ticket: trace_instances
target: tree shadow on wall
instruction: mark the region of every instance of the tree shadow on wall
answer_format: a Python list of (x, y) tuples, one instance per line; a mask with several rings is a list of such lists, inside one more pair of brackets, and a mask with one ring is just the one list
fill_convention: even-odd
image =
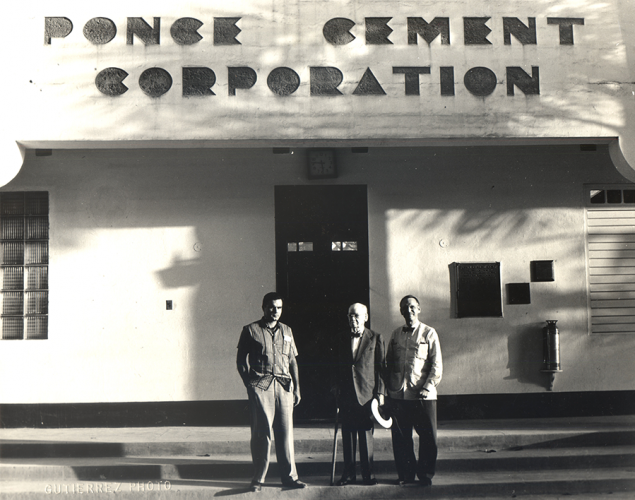
[(201, 273), (203, 269), (203, 265), (200, 259), (182, 259), (178, 257), (173, 257), (171, 267), (160, 270), (156, 273), (164, 287), (169, 289), (183, 287), (187, 287), (199, 284)]
[(509, 375), (503, 379), (508, 380), (518, 380), (520, 383), (539, 386), (544, 388), (548, 385), (547, 376), (540, 371), (543, 363), (543, 354), (542, 329), (543, 325), (540, 323), (532, 323), (519, 328), (516, 333), (511, 334), (508, 338), (508, 363), (507, 367), (510, 371)]

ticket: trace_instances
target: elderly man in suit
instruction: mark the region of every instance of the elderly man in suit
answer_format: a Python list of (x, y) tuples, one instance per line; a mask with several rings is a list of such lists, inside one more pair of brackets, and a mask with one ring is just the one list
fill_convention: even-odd
[(373, 439), (374, 423), (370, 406), (374, 397), (383, 402), (383, 382), (380, 371), (383, 361), (383, 341), (379, 334), (365, 327), (368, 317), (368, 312), (365, 305), (357, 303), (350, 306), (348, 313), (349, 328), (340, 337), (338, 348), (338, 361), (336, 374), (337, 399), (341, 417), (344, 460), (344, 470), (341, 478), (336, 484), (340, 486), (356, 483), (356, 446), (358, 442), (363, 485), (377, 485), (373, 470)]

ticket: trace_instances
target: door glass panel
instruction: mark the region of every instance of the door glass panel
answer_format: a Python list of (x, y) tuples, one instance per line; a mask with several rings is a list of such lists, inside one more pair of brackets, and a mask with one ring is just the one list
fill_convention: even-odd
[(298, 247), (299, 245), (299, 251), (313, 251), (313, 242), (299, 242)]
[(346, 241), (342, 242), (342, 250), (345, 251), (357, 251), (357, 241)]

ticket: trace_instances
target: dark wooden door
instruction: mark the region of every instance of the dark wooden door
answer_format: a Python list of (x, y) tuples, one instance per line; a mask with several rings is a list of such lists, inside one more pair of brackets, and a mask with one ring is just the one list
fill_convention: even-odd
[(320, 420), (333, 418), (335, 407), (331, 389), (336, 340), (337, 335), (345, 334), (348, 328), (347, 311), (351, 304), (359, 302), (369, 305), (369, 264), (367, 194), (366, 186), (275, 186), (276, 263), (277, 291), (286, 297), (281, 321), (292, 327), (299, 354), (298, 359), (302, 397), (302, 402), (295, 410), (296, 418), (302, 420)]

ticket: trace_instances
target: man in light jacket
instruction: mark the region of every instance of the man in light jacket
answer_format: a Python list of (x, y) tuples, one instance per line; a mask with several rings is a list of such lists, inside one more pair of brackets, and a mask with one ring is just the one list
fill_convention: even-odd
[[(430, 486), (435, 472), (437, 453), (437, 388), (442, 376), (442, 358), (438, 335), (435, 329), (420, 322), (418, 317), (421, 310), (419, 300), (411, 295), (407, 295), (400, 302), (400, 311), (405, 320), (405, 325), (394, 330), (387, 344), (384, 371), (387, 395), (386, 408), (393, 417), (392, 434), (393, 449), (398, 475), (398, 484), (402, 485), (414, 482), (416, 476), (422, 486)], [(419, 437), (418, 462), (415, 456), (413, 438), (413, 427)]]

